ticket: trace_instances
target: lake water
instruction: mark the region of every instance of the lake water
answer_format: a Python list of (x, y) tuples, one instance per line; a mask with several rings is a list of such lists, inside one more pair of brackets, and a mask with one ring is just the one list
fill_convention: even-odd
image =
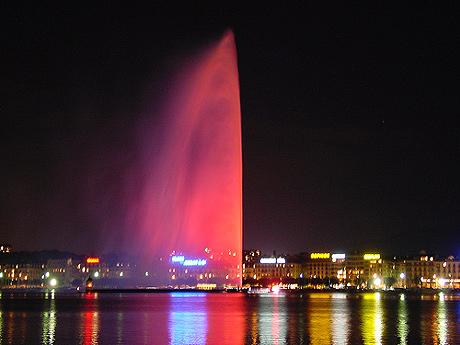
[(343, 293), (322, 293), (249, 295), (237, 293), (101, 293), (65, 295), (51, 293), (35, 294), (23, 294), (3, 292), (0, 299), (0, 344), (227, 344), (460, 344), (460, 295), (391, 295), (380, 293), (347, 294)]

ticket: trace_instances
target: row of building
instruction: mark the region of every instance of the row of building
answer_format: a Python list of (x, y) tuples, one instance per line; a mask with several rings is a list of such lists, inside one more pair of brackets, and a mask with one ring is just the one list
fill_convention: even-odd
[(133, 273), (133, 267), (128, 263), (117, 263), (115, 264), (103, 263), (99, 257), (87, 257), (81, 260), (76, 260), (72, 258), (60, 259), (49, 259), (44, 263), (0, 263), (0, 287), (5, 288), (30, 288), (53, 287), (80, 287), (84, 286), (86, 281), (89, 277), (107, 282), (119, 281), (124, 278), (129, 280)]
[(378, 289), (395, 288), (460, 288), (460, 261), (452, 256), (444, 258), (422, 254), (416, 257), (385, 257), (379, 253), (357, 253), (347, 254), (343, 253), (321, 252), (304, 253), (293, 256), (263, 256), (260, 250), (250, 250), (243, 253), (243, 283), (249, 285), (269, 285), (275, 282), (283, 283), (291, 287), (330, 288), (374, 288)]
[(460, 261), (452, 256), (446, 257), (429, 256), (424, 253), (416, 257), (387, 257), (379, 253), (351, 253), (313, 252), (294, 255), (263, 255), (260, 250), (243, 251), (243, 263), (230, 261), (236, 258), (236, 253), (229, 251), (227, 261), (219, 256), (217, 261), (212, 254), (198, 258), (175, 254), (143, 266), (138, 263), (119, 259), (113, 260), (97, 257), (81, 257), (49, 258), (38, 262), (19, 256), (14, 258), (9, 245), (8, 250), (0, 253), (0, 288), (63, 287), (76, 288), (85, 286), (86, 281), (91, 278), (96, 286), (113, 288), (138, 286), (185, 287), (197, 287), (209, 288), (238, 286), (242, 278), (243, 286), (266, 286), (281, 284), (291, 288), (386, 289), (397, 288), (460, 288)]

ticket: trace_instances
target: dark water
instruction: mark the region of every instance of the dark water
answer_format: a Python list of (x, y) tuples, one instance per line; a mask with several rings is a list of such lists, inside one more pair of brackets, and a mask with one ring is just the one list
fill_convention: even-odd
[(460, 296), (453, 295), (401, 296), (376, 293), (358, 294), (332, 293), (312, 293), (287, 295), (208, 294), (204, 293), (112, 294), (83, 294), (79, 295), (39, 294), (12, 294), (3, 291), (0, 300), (0, 344), (260, 344), (460, 344)]

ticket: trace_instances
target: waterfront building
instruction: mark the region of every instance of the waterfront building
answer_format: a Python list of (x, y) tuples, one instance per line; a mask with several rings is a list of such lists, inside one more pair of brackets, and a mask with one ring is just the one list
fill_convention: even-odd
[(247, 281), (278, 280), (280, 281), (298, 279), (301, 275), (302, 265), (294, 259), (290, 259), (289, 257), (260, 257), (259, 261), (245, 262), (243, 268), (244, 279)]
[(42, 278), (44, 270), (44, 265), (35, 263), (21, 263), (19, 264), (4, 264), (0, 265), (0, 286), (7, 287), (17, 287), (36, 286), (40, 286), (42, 283)]
[(383, 286), (383, 260), (380, 253), (370, 253), (358, 254), (356, 253), (351, 255), (347, 256), (345, 263), (345, 285), (349, 287), (366, 288), (371, 287), (378, 288)]
[(346, 259), (346, 255), (343, 253), (318, 252), (314, 252), (304, 255), (302, 266), (302, 273), (301, 275), (307, 287), (320, 288), (335, 286), (343, 286), (346, 278), (345, 263)]
[(67, 258), (63, 259), (49, 259), (46, 264), (46, 271), (52, 278), (56, 279), (57, 283), (59, 283), (59, 286), (71, 286), (75, 280), (79, 281), (81, 278), (77, 268), (76, 269), (75, 261), (72, 260), (72, 258)]
[(327, 252), (314, 252), (307, 255), (306, 259), (303, 265), (303, 278), (318, 279), (322, 280), (326, 279), (331, 280), (329, 279), (337, 280), (341, 272), (339, 272), (345, 268), (345, 254), (334, 254)]
[(422, 255), (416, 258), (404, 259), (399, 259), (400, 272), (401, 270), (400, 278), (408, 288), (460, 288), (460, 260), (456, 259), (452, 255), (446, 258), (442, 258), (426, 255)]
[(252, 249), (254, 250), (244, 250), (243, 253), (243, 264), (251, 264), (259, 262), (260, 258), (262, 254), (260, 250), (256, 249)]
[(460, 260), (456, 260), (454, 256), (450, 256), (443, 260), (438, 260), (435, 264), (435, 272), (437, 280), (437, 285), (441, 287), (454, 288), (460, 288)]
[(13, 251), (13, 250), (11, 245), (6, 243), (2, 243), (1, 245), (0, 243), (0, 253), (9, 253)]
[[(379, 253), (354, 253), (350, 254), (326, 252), (301, 253), (297, 255), (281, 255), (263, 256), (260, 250), (243, 251), (242, 273), (245, 285), (264, 286), (271, 286), (275, 284), (291, 288), (318, 288), (384, 289), (403, 288), (460, 289), (460, 260), (452, 256), (444, 257), (423, 254), (416, 257), (385, 257)], [(35, 255), (20, 255), (16, 257), (17, 253), (5, 255), (0, 263), (0, 284), (1, 288), (62, 287), (83, 287), (90, 276), (96, 288), (116, 288), (136, 286), (167, 286), (163, 283), (166, 278), (170, 287), (195, 287), (205, 289), (234, 286), (226, 283), (227, 277), (222, 275), (220, 260), (233, 256), (233, 251), (221, 256), (216, 256), (210, 253), (201, 257), (187, 257), (183, 255), (173, 255), (150, 264), (141, 266), (131, 259), (118, 257), (114, 258), (84, 257), (72, 257), (42, 261)], [(165, 275), (160, 277), (155, 274), (160, 266)]]

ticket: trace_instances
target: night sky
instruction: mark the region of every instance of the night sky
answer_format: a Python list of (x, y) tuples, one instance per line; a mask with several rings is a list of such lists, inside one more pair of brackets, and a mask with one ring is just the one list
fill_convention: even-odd
[(244, 167), (244, 248), (259, 248), (265, 251), (292, 252), (323, 250), (345, 251), (374, 249), (396, 254), (416, 253), (421, 249), (440, 254), (460, 254), (460, 151), (459, 88), (460, 34), (457, 9), (410, 7), (336, 7), (332, 3), (323, 8), (305, 7), (270, 8), (267, 3), (259, 7), (212, 5), (139, 8), (109, 6), (99, 9), (85, 4), (70, 9), (51, 6), (4, 8), (0, 12), (0, 85), (1, 99), (0, 242), (9, 242), (18, 250), (58, 249), (86, 253), (124, 249), (119, 243), (130, 239), (123, 218), (123, 181), (136, 159), (133, 142), (142, 116), (161, 101), (171, 76), (193, 55), (220, 37), (229, 26), (236, 32), (240, 77)]

